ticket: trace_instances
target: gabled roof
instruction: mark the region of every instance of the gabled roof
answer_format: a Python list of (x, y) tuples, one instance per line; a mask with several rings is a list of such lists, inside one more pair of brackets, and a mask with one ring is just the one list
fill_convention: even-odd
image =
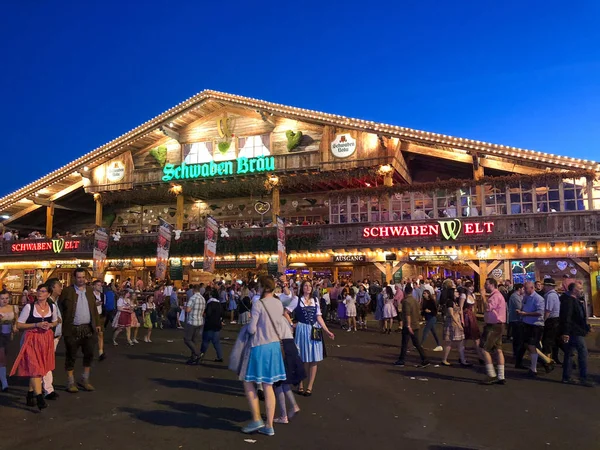
[(159, 127), (170, 127), (176, 131), (209, 112), (214, 111), (225, 104), (234, 105), (276, 115), (281, 115), (309, 122), (313, 122), (383, 134), (435, 146), (459, 148), (464, 150), (535, 163), (553, 165), (558, 169), (588, 169), (600, 171), (600, 164), (593, 161), (553, 155), (541, 152), (445, 135), (398, 126), (357, 119), (269, 102), (261, 100), (209, 90), (204, 90), (141, 125), (37, 180), (0, 199), (0, 212), (20, 200), (34, 197), (42, 189), (58, 183), (60, 188), (81, 180), (80, 174), (86, 166), (94, 166), (103, 162), (130, 148), (132, 145), (145, 146), (158, 136), (164, 136)]

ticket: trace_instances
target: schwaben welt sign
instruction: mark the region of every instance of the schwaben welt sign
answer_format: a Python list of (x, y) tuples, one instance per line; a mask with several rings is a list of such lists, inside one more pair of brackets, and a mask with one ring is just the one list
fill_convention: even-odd
[(407, 225), (389, 226), (367, 227), (363, 228), (363, 238), (370, 238), (412, 237), (439, 237), (444, 240), (455, 240), (462, 235), (480, 235), (493, 233), (494, 226), (494, 222), (490, 221), (484, 222), (463, 222), (457, 218), (453, 220), (443, 220), (433, 224)]
[(227, 176), (275, 171), (275, 159), (271, 156), (261, 156), (253, 158), (240, 157), (233, 161), (209, 162), (201, 164), (192, 164), (188, 165), (184, 163), (180, 165), (166, 164), (163, 170), (163, 175), (162, 180), (166, 182), (173, 180), (189, 180), (219, 176)]
[(43, 241), (15, 243), (11, 245), (11, 252), (16, 253), (37, 253), (46, 252), (61, 253), (64, 251), (77, 251), (80, 247), (80, 241), (78, 240), (53, 239), (48, 241)]

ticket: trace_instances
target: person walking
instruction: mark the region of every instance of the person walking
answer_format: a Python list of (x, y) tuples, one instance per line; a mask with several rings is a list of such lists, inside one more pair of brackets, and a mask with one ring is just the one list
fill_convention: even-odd
[(384, 290), (378, 295), (381, 295), (383, 300), (383, 320), (384, 324), (383, 331), (384, 333), (391, 334), (393, 326), (393, 320), (397, 317), (398, 313), (394, 305), (394, 295), (392, 290), (390, 286), (385, 286)]
[[(94, 280), (92, 284), (93, 291), (96, 302), (96, 308), (98, 312), (100, 322), (99, 323), (103, 325), (106, 321), (107, 313), (105, 307), (105, 295), (103, 291), (102, 280)], [(97, 334), (98, 345), (99, 361), (102, 361), (106, 359), (106, 356), (104, 350), (104, 326), (100, 326), (100, 330)]]
[(63, 322), (62, 330), (66, 349), (65, 368), (67, 372), (67, 392), (76, 394), (79, 390), (74, 378), (74, 368), (78, 349), (82, 348), (83, 356), (83, 372), (78, 386), (87, 391), (96, 390), (89, 381), (92, 361), (94, 357), (94, 348), (96, 341), (95, 334), (100, 331), (101, 326), (96, 305), (96, 300), (91, 287), (86, 286), (86, 270), (82, 268), (76, 268), (73, 274), (75, 285), (67, 287), (62, 291), (58, 304), (61, 311)]
[[(197, 350), (198, 342), (202, 334), (202, 330), (204, 323), (204, 314), (207, 303), (205, 299), (199, 292), (199, 288), (196, 284), (193, 289), (194, 293), (188, 301), (186, 306), (187, 318), (185, 325), (184, 340), (185, 345), (190, 349), (191, 355), (186, 364), (188, 365), (199, 364), (201, 360), (201, 355)], [(214, 290), (210, 295), (211, 299), (216, 300), (218, 293)], [(220, 309), (219, 314), (222, 314)]]
[(369, 294), (366, 289), (364, 284), (359, 285), (359, 291), (356, 295), (357, 309), (357, 313), (359, 324), (360, 330), (367, 330), (367, 317), (369, 309), (369, 305), (371, 304), (371, 299)]
[[(62, 319), (60, 311), (57, 304), (57, 301), (61, 294), (63, 289), (62, 282), (57, 278), (49, 278), (45, 284), (48, 286), (50, 295), (47, 300), (48, 303), (55, 307), (57, 313), (58, 323), (54, 330), (54, 350), (56, 353), (56, 349), (62, 335)], [(60, 395), (55, 391), (53, 383), (53, 372), (49, 370), (42, 379), (42, 388), (46, 400), (56, 400)]]
[(311, 282), (305, 280), (300, 287), (300, 295), (293, 298), (285, 310), (286, 319), (291, 322), (290, 314), (294, 313), (294, 316), (297, 321), (295, 325), (295, 342), (299, 349), (300, 357), (308, 367), (307, 371), (309, 378), (307, 389), (304, 391), (303, 382), (299, 383), (298, 394), (311, 397), (317, 372), (317, 364), (324, 359), (325, 351), (325, 345), (323, 339), (323, 332), (332, 340), (336, 337), (329, 330), (323, 319), (319, 303), (311, 296), (312, 288)]
[[(252, 417), (251, 421), (240, 430), (247, 434), (257, 432), (270, 436), (276, 434), (273, 427), (276, 404), (273, 384), (286, 379), (286, 373), (282, 354), (280, 334), (274, 318), (280, 317), (285, 313), (281, 301), (273, 296), (275, 285), (273, 278), (262, 275), (259, 279), (259, 286), (263, 293), (261, 298), (253, 303), (250, 322), (247, 331), (251, 336), (251, 348), (244, 380), (244, 388)], [(262, 383), (265, 398), (266, 422), (261, 418), (259, 401), (255, 383)], [(307, 294), (310, 298), (310, 289)]]
[(441, 345), (435, 329), (437, 322), (437, 315), (438, 315), (436, 302), (435, 298), (428, 289), (423, 291), (422, 302), (422, 314), (426, 322), (422, 337), (421, 345), (423, 346), (426, 339), (429, 333), (433, 335), (436, 345), (433, 351), (436, 352), (443, 351), (443, 347)]
[(400, 367), (404, 367), (408, 343), (410, 339), (417, 350), (421, 359), (421, 363), (416, 367), (421, 368), (427, 368), (430, 364), (422, 347), (419, 338), (419, 328), (420, 310), (418, 302), (412, 295), (412, 287), (409, 283), (405, 289), (405, 295), (402, 301), (402, 321), (403, 325), (402, 332), (402, 336), (401, 351), (398, 360), (393, 364)]
[(144, 338), (144, 342), (151, 343), (151, 336), (152, 330), (156, 321), (156, 305), (154, 302), (154, 297), (151, 293), (147, 298), (145, 303), (143, 303), (142, 308), (142, 320), (144, 327), (146, 330), (146, 334)]
[(133, 308), (131, 302), (131, 292), (128, 290), (123, 290), (117, 302), (117, 312), (113, 320), (113, 327), (115, 329), (112, 340), (114, 346), (118, 346), (116, 339), (124, 329), (126, 333), (127, 342), (130, 346), (134, 345), (131, 339), (131, 327), (133, 312)]
[(0, 380), (2, 392), (7, 392), (8, 388), (7, 371), (6, 367), (7, 363), (7, 349), (9, 344), (17, 330), (17, 321), (19, 314), (18, 306), (14, 305), (10, 305), (10, 293), (4, 289), (0, 293)]
[(537, 376), (537, 366), (538, 356), (543, 357), (543, 362), (547, 372), (550, 372), (554, 367), (553, 363), (540, 352), (538, 350), (544, 329), (544, 315), (545, 305), (544, 298), (535, 291), (535, 287), (533, 282), (529, 281), (525, 283), (525, 293), (522, 309), (516, 312), (522, 317), (524, 328), (524, 341), (528, 349), (531, 362), (528, 375), (533, 377)]
[(42, 391), (42, 376), (55, 369), (55, 354), (52, 328), (58, 324), (57, 308), (47, 302), (49, 295), (49, 287), (45, 284), (40, 284), (37, 289), (37, 298), (34, 303), (25, 305), (18, 318), (17, 324), (18, 330), (25, 330), (21, 349), (14, 363), (10, 376), (17, 374), (23, 377), (29, 377), (29, 388), (26, 400), (28, 406), (33, 406), (37, 403), (39, 411), (47, 407)]
[(446, 310), (443, 332), (444, 344), (445, 342), (443, 358), (440, 365), (449, 366), (452, 364), (448, 362), (448, 357), (452, 348), (452, 344), (456, 345), (459, 352), (459, 361), (461, 366), (468, 367), (472, 365), (466, 361), (464, 342), (465, 337), (462, 311), (460, 305), (460, 299), (458, 291), (454, 288), (450, 288), (445, 306), (445, 312)]
[(524, 285), (521, 283), (516, 283), (514, 286), (514, 290), (509, 299), (508, 306), (508, 319), (511, 330), (510, 334), (512, 339), (513, 356), (515, 360), (515, 368), (522, 369), (526, 369), (522, 362), (525, 350), (522, 317), (516, 312), (522, 309), (524, 293), (525, 293)]
[[(489, 295), (486, 300), (484, 296), (484, 320), (485, 324), (480, 343), (486, 368), (487, 377), (482, 384), (498, 384), (503, 385), (506, 383), (505, 376), (505, 362), (502, 347), (502, 340), (504, 333), (504, 325), (506, 322), (506, 302), (503, 296), (498, 289), (498, 284), (496, 280), (492, 278), (487, 278), (484, 285), (485, 292)], [(497, 360), (497, 372), (494, 367), (491, 353), (495, 353)]]
[(558, 352), (562, 347), (562, 342), (559, 338), (559, 330), (560, 300), (556, 290), (556, 282), (551, 278), (546, 278), (543, 283), (545, 305), (544, 320), (544, 330), (542, 342), (543, 353), (555, 362), (558, 362)]
[(474, 350), (478, 357), (479, 363), (483, 365), (484, 363), (480, 347), (480, 342), (481, 334), (478, 323), (476, 314), (474, 309), (475, 307), (474, 286), (472, 281), (468, 281), (464, 283), (465, 292), (460, 295), (459, 303), (462, 307), (463, 319), (463, 325), (465, 336), (465, 341), (472, 341), (474, 345)]
[[(587, 368), (587, 364), (588, 352), (585, 340), (585, 336), (590, 332), (590, 327), (587, 321), (587, 317), (585, 309), (585, 302), (582, 298), (583, 289), (581, 284), (577, 282), (569, 283), (568, 289), (562, 299), (559, 318), (559, 328), (562, 340), (565, 347), (565, 352), (563, 364), (562, 382), (566, 384), (578, 384), (588, 387), (592, 387), (595, 385), (588, 379)], [(574, 351), (578, 353), (579, 383), (575, 382), (571, 377)]]
[(223, 355), (220, 342), (220, 332), (222, 328), (222, 318), (220, 302), (214, 298), (210, 298), (206, 304), (204, 312), (204, 324), (202, 332), (202, 342), (200, 352), (200, 359), (201, 361), (204, 357), (209, 345), (212, 344), (216, 352), (216, 359), (213, 361), (219, 363), (223, 362)]
[(355, 293), (351, 288), (345, 298), (346, 314), (348, 322), (348, 332), (352, 331), (352, 329), (357, 332), (357, 321), (356, 319), (357, 313)]

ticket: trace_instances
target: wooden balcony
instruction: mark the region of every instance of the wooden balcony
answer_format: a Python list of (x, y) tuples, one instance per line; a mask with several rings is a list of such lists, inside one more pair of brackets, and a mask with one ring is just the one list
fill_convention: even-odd
[[(461, 231), (455, 239), (445, 240), (441, 233), (422, 236), (414, 235), (379, 237), (365, 237), (363, 229), (386, 227), (423, 227), (440, 225), (436, 220), (420, 221), (380, 222), (288, 227), (286, 231), (287, 252), (296, 251), (331, 249), (405, 247), (428, 245), (459, 245), (496, 244), (522, 242), (565, 242), (590, 241), (600, 239), (600, 211), (584, 211), (581, 212), (463, 218)], [(68, 242), (78, 241), (76, 249), (66, 245), (59, 253), (54, 251), (51, 240), (38, 240), (0, 241), (0, 260), (12, 260), (92, 258), (93, 238), (75, 238)], [(219, 254), (276, 252), (276, 228), (256, 228), (228, 229), (228, 237), (219, 237), (217, 248)], [(155, 257), (157, 233), (141, 234), (123, 234), (119, 242), (110, 241), (108, 253), (109, 258)], [(203, 255), (204, 231), (183, 232), (179, 240), (171, 240), (171, 256), (199, 256)], [(467, 224), (494, 222), (491, 233), (465, 233), (476, 228), (469, 229)], [(28, 244), (37, 245), (45, 242), (46, 248), (37, 250), (24, 247), (14, 248), (13, 244), (23, 245)]]

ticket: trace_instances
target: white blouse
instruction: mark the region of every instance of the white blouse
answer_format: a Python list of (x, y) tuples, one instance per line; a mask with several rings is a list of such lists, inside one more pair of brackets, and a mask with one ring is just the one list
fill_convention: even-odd
[[(47, 305), (49, 306), (48, 310), (44, 316), (41, 316), (37, 308), (34, 308), (33, 315), (36, 318), (46, 318), (50, 317), (53, 319), (50, 321), (54, 322), (58, 321), (57, 307), (55, 306), (51, 308), (49, 304)], [(22, 324), (26, 323), (30, 315), (32, 304), (26, 304), (20, 314), (18, 319), (18, 323), (22, 323)]]

